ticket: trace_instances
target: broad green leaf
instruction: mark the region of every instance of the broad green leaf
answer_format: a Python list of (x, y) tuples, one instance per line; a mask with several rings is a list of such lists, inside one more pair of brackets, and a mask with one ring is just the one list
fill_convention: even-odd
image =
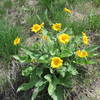
[(34, 86), (34, 82), (32, 81), (28, 82), (30, 83), (23, 83), (17, 90), (17, 92), (21, 91), (25, 91), (33, 87)]
[(24, 48), (20, 48), (26, 53), (24, 54), (31, 56), (29, 57), (33, 59), (34, 57), (32, 52)]
[(48, 74), (43, 77), (49, 82), (48, 91), (48, 92), (50, 96), (53, 95), (54, 92), (56, 88), (56, 84), (52, 83), (54, 82), (51, 82), (55, 80), (52, 80), (52, 76), (49, 74)]
[(35, 88), (31, 98), (31, 100), (35, 100), (35, 99), (37, 96), (39, 92), (39, 89), (37, 88)]
[(49, 58), (48, 60), (49, 56), (48, 55), (44, 55), (40, 57), (39, 60), (40, 63), (48, 63)]
[(49, 94), (52, 98), (52, 94), (53, 95), (56, 88), (56, 85), (59, 84), (59, 80), (54, 76), (52, 76), (49, 74), (47, 74), (47, 76), (46, 74), (44, 78), (49, 82), (48, 91)]
[(77, 75), (78, 74), (77, 70), (73, 67), (72, 66), (68, 66), (68, 67), (67, 71), (73, 75)]
[(12, 57), (16, 58), (15, 59), (22, 63), (23, 63), (28, 61), (28, 57), (26, 56), (18, 56), (16, 55)]
[(29, 66), (28, 67), (22, 70), (22, 76), (28, 76), (32, 73), (33, 69), (33, 67)]
[(46, 81), (40, 80), (35, 84), (35, 87), (38, 87), (36, 88), (40, 87), (46, 83)]
[(72, 51), (70, 50), (63, 50), (60, 55), (60, 57), (69, 57), (73, 55)]
[(56, 71), (63, 77), (65, 77), (67, 69), (66, 67), (62, 66), (61, 68)]
[(48, 74), (43, 77), (49, 82), (53, 81), (52, 80), (52, 76), (49, 74)]
[(66, 77), (62, 78), (64, 77), (60, 77), (60, 81), (59, 84), (68, 88), (71, 88), (72, 86), (72, 81), (70, 76), (69, 78), (66, 74)]
[(42, 77), (41, 76), (43, 73), (43, 68), (37, 67), (36, 70), (36, 74), (38, 77)]
[(31, 100), (35, 100), (36, 97), (40, 91), (41, 91), (46, 87), (43, 85), (40, 87), (35, 88), (31, 98)]
[(36, 85), (37, 81), (38, 83), (40, 79), (36, 74), (36, 70), (33, 70), (32, 74), (30, 76), (30, 81), (27, 83), (22, 84), (18, 89), (17, 91), (19, 92), (20, 91), (24, 91), (29, 89)]
[(53, 95), (56, 88), (56, 84), (53, 84), (53, 82), (49, 82), (48, 91), (49, 95), (52, 96)]
[(60, 87), (62, 86), (57, 86), (57, 87), (54, 94), (52, 96), (53, 100), (63, 100), (64, 98), (64, 88)]

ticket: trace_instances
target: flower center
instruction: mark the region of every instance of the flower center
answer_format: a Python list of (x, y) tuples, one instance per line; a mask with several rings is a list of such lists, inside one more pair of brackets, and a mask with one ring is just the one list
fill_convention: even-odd
[(34, 27), (36, 31), (37, 30), (39, 29), (39, 26), (36, 26)]
[(56, 59), (54, 62), (55, 65), (58, 65), (60, 63), (59, 60)]
[(68, 38), (66, 36), (62, 36), (62, 40), (64, 41)]
[(56, 25), (55, 28), (58, 29), (61, 27), (58, 25)]

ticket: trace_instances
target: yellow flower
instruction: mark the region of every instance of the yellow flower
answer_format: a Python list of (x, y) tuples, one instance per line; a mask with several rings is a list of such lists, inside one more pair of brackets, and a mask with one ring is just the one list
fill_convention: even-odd
[(13, 44), (16, 45), (18, 45), (19, 44), (21, 39), (18, 37), (14, 40)]
[(79, 50), (77, 50), (76, 53), (76, 55), (82, 58), (87, 57), (88, 56), (88, 52), (86, 51), (81, 50), (83, 51)]
[(41, 25), (37, 24), (35, 24), (31, 27), (31, 31), (36, 33), (36, 32), (40, 31), (43, 25), (39, 24)]
[(48, 40), (48, 36), (47, 35), (43, 35), (45, 36), (42, 36), (43, 41), (44, 40)]
[(70, 9), (64, 8), (64, 11), (68, 13), (72, 14), (72, 11)]
[(89, 44), (89, 40), (85, 32), (82, 32), (83, 35), (82, 40), (83, 38), (83, 43), (87, 45)]
[(57, 23), (52, 25), (52, 29), (56, 31), (60, 31), (61, 29), (61, 23)]
[(57, 57), (53, 57), (51, 63), (51, 67), (54, 68), (60, 68), (62, 65), (63, 64), (63, 60), (61, 58)]
[(64, 34), (60, 34), (58, 37), (59, 42), (63, 43), (64, 44), (69, 42), (70, 40), (70, 36), (68, 34), (62, 33)]

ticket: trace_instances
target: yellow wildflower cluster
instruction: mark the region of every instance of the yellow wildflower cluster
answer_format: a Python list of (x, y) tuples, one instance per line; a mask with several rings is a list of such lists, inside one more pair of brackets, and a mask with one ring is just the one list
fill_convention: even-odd
[[(60, 68), (62, 66), (63, 62), (63, 60), (61, 58), (57, 57), (53, 57), (51, 61), (51, 67), (54, 68)], [(68, 34), (64, 33), (60, 34), (59, 33), (58, 37), (57, 37), (59, 42), (65, 44), (69, 42), (71, 38), (72, 37)], [(40, 31), (41, 31), (42, 26), (43, 28), (44, 23), (40, 24), (34, 24), (31, 29), (33, 30), (31, 31), (36, 33)], [(88, 56), (88, 52), (83, 50), (77, 50), (76, 53), (76, 55), (80, 57), (80, 58), (84, 58)], [(61, 29), (62, 24), (60, 23), (57, 23), (53, 24), (51, 28), (56, 31), (60, 31)], [(88, 43), (89, 45), (89, 40), (85, 32), (82, 32), (83, 36), (82, 35), (83, 43), (87, 45)], [(43, 35), (42, 38), (44, 40), (48, 40), (48, 36), (47, 35)], [(72, 11), (66, 8), (64, 8), (64, 11), (70, 13), (72, 13)], [(16, 45), (17, 44), (21, 41), (20, 40), (18, 37), (15, 41), (17, 42), (13, 43)]]

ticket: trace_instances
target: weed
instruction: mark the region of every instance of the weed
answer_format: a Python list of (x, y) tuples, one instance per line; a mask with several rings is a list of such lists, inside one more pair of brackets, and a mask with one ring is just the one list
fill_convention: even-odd
[(0, 58), (8, 60), (10, 60), (11, 56), (11, 55), (16, 54), (18, 54), (18, 51), (20, 47), (18, 44), (18, 46), (14, 46), (13, 44), (13, 40), (14, 41), (16, 37), (21, 36), (21, 28), (15, 26), (11, 26), (6, 22), (3, 20), (0, 21), (0, 27), (1, 25), (0, 30)]

